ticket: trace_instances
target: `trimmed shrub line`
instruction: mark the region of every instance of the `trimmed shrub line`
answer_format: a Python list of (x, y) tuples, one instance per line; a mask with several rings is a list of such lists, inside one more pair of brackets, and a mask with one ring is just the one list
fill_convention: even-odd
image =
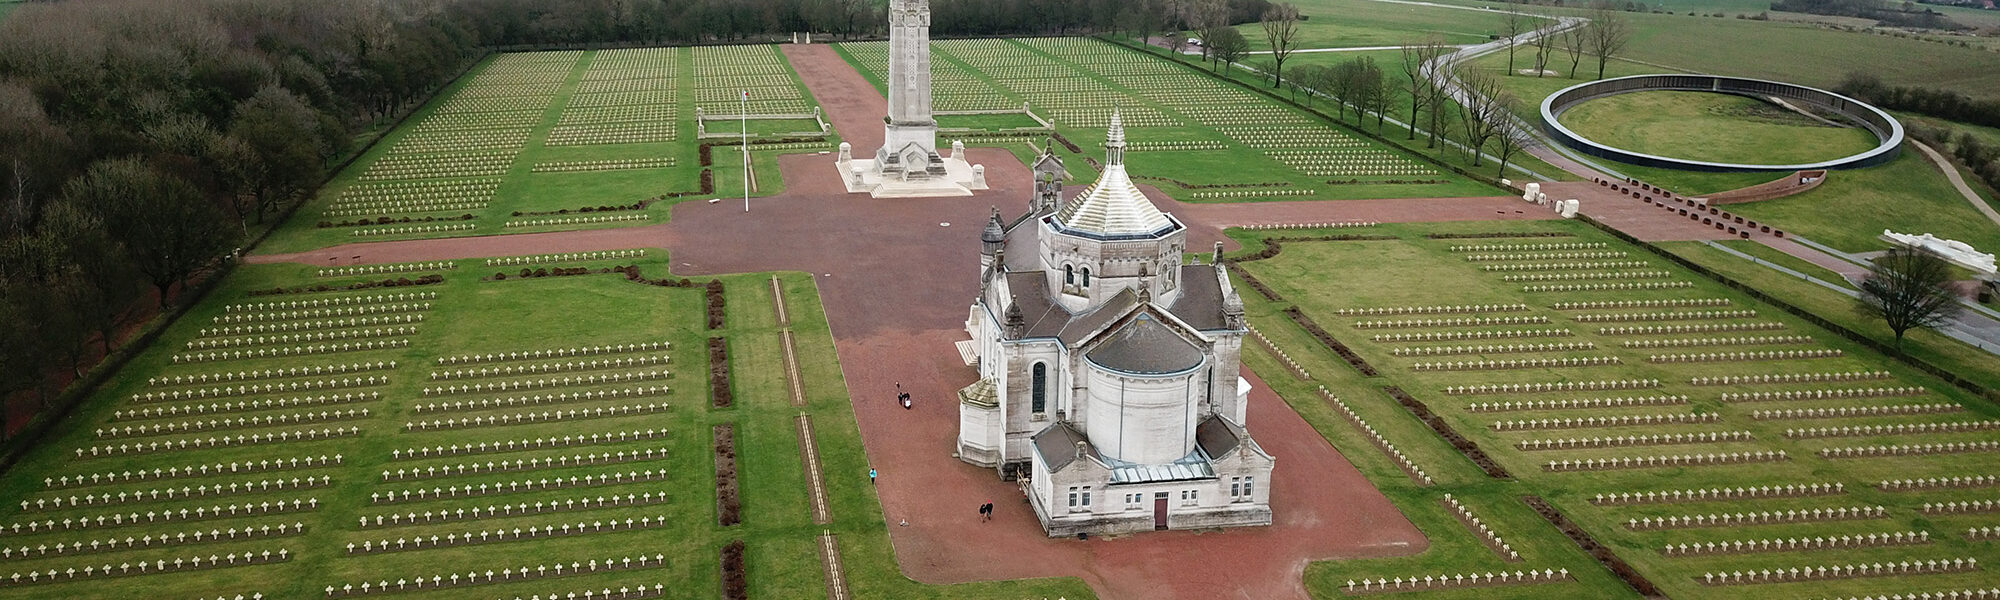
[(1642, 596), (1651, 599), (1665, 597), (1652, 582), (1596, 540), (1588, 533), (1540, 497), (1531, 495), (1522, 497), (1523, 501), (1549, 522), (1554, 525), (1581, 548)]
[(1396, 386), (1385, 386), (1381, 389), (1387, 393), (1444, 439), (1491, 478), (1500, 479), (1511, 479), (1511, 474), (1482, 450), (1477, 444), (1458, 433), (1450, 424), (1434, 413), (1423, 403)]
[(723, 598), (730, 600), (747, 600), (747, 574), (745, 564), (745, 544), (740, 538), (732, 541), (721, 549), (721, 582), (723, 589)]
[(1354, 368), (1366, 376), (1372, 377), (1379, 376), (1378, 371), (1350, 348), (1336, 339), (1295, 306), (1284, 308), (1284, 313), (1318, 340), (1322, 344), (1332, 350)]
[(706, 296), (707, 318), (707, 328), (711, 330), (724, 328), (725, 323), (725, 316), (726, 300), (724, 294), (725, 288), (723, 283), (718, 279), (713, 279), (705, 285)]
[(727, 339), (719, 336), (708, 338), (709, 358), (709, 383), (711, 391), (712, 405), (716, 408), (730, 408), (733, 404), (733, 392), (731, 384)]
[(718, 512), (718, 524), (725, 527), (741, 524), (739, 489), (737, 478), (736, 451), (734, 441), (734, 426), (730, 424), (721, 424), (713, 427)]

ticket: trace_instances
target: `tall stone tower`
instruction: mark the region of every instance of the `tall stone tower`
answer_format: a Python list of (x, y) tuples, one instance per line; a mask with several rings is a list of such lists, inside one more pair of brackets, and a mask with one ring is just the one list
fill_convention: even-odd
[(933, 116), (929, 36), (931, 13), (928, 0), (890, 0), (889, 13), (888, 113), (885, 120), (884, 142), (871, 159), (855, 159), (850, 144), (842, 142), (837, 163), (849, 193), (867, 192), (876, 197), (917, 197), (966, 196), (987, 188), (983, 167), (969, 164), (959, 143), (953, 143), (951, 156), (941, 156), (937, 148), (937, 124)]

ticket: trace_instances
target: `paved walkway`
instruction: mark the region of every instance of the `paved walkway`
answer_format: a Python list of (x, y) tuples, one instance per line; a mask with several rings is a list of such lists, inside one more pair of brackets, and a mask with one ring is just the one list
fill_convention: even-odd
[(2000, 214), (1967, 184), (1959, 171), (1951, 161), (1926, 144), (1913, 141), (1911, 143), (1930, 161), (1933, 166), (1941, 170), (1956, 190), (1981, 213), (1996, 224), (2000, 224)]

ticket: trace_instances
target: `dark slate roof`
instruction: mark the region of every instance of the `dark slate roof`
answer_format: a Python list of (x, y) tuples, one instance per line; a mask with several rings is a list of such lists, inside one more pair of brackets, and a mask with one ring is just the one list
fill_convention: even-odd
[(1093, 311), (1075, 316), (1062, 326), (1058, 334), (1064, 343), (1072, 346), (1081, 342), (1130, 312), (1134, 308), (1141, 304), (1136, 292), (1126, 288)]
[(1071, 315), (1052, 300), (1042, 271), (1028, 272), (1012, 272), (1007, 274), (1009, 291), (1012, 295), (1012, 300), (1021, 310), (1026, 326), (1021, 338), (1037, 338), (1058, 337), (1065, 325), (1071, 321)]
[(1079, 457), (1075, 449), (1078, 441), (1088, 441), (1084, 434), (1065, 422), (1056, 422), (1034, 435), (1032, 439), (1037, 451), (1048, 466), (1049, 472), (1059, 472)]
[(1181, 372), (1199, 366), (1205, 359), (1205, 354), (1201, 348), (1189, 342), (1148, 311), (1126, 322), (1110, 334), (1106, 341), (1088, 353), (1085, 357), (1095, 364), (1108, 369), (1133, 374), (1157, 374)]
[(1219, 457), (1235, 449), (1241, 442), (1241, 432), (1225, 419), (1212, 415), (1198, 425), (1196, 431), (1196, 443), (1210, 459)]
[(1213, 266), (1193, 265), (1184, 265), (1180, 268), (1179, 279), (1181, 289), (1179, 298), (1170, 309), (1175, 316), (1197, 330), (1208, 331), (1228, 329), (1223, 310), (1224, 300), (1217, 272)]

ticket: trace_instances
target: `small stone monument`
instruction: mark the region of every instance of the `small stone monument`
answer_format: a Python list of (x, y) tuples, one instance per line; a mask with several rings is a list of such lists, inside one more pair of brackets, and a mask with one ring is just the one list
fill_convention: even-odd
[(1558, 214), (1564, 218), (1575, 218), (1580, 210), (1580, 200), (1572, 198), (1558, 202), (1556, 207)]

